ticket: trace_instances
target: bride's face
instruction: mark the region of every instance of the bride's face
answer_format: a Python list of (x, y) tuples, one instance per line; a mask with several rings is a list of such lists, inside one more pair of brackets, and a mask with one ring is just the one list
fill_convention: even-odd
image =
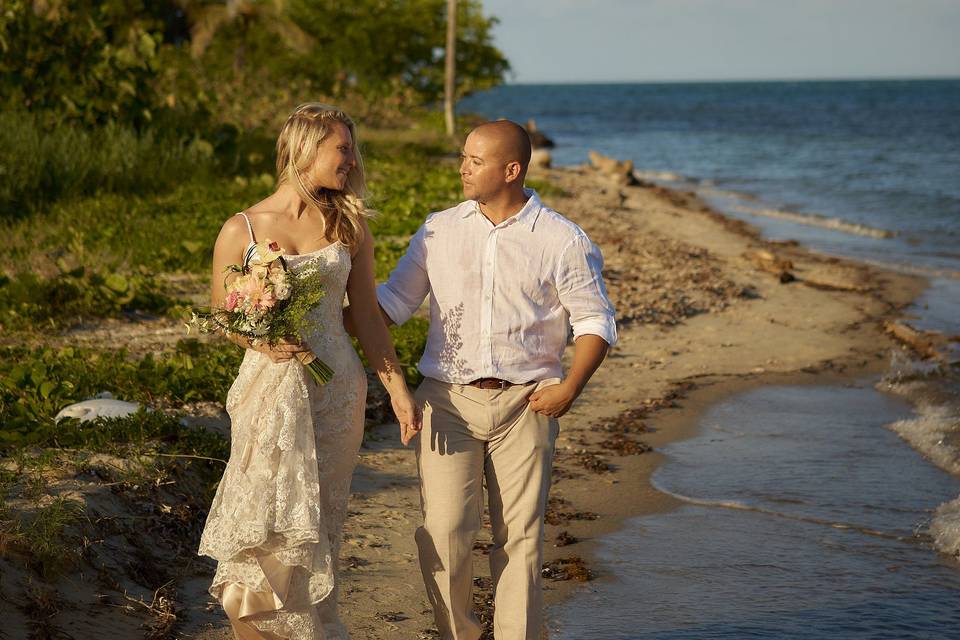
[(329, 133), (319, 145), (316, 159), (310, 171), (311, 182), (315, 187), (339, 191), (345, 187), (349, 171), (356, 165), (353, 140), (349, 128), (341, 122), (334, 122)]

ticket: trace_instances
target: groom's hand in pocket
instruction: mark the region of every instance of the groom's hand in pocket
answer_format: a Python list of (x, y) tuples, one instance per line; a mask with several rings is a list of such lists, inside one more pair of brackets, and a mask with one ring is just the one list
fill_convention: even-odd
[(532, 393), (528, 400), (529, 405), (532, 410), (543, 415), (556, 418), (563, 416), (570, 408), (578, 396), (577, 390), (565, 382), (544, 387)]

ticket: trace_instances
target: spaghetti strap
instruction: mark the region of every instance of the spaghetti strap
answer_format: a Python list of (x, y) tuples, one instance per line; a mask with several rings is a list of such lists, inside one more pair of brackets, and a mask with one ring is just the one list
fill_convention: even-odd
[(242, 215), (246, 222), (248, 229), (251, 241), (251, 243), (256, 243), (251, 223), (246, 213), (244, 212), (239, 212), (238, 215)]

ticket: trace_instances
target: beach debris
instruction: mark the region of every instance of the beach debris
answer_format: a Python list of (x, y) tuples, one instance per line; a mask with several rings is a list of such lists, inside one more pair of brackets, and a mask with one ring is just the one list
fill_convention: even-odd
[(555, 559), (544, 563), (541, 571), (541, 575), (546, 578), (556, 581), (574, 580), (580, 582), (590, 581), (594, 578), (593, 574), (587, 566), (584, 560), (578, 556), (570, 556), (568, 557)]
[(610, 157), (604, 156), (591, 149), (588, 153), (589, 160), (592, 167), (608, 177), (612, 178), (619, 184), (634, 186), (640, 185), (638, 178), (634, 175), (634, 166), (632, 160), (621, 161)]
[(104, 397), (86, 400), (66, 406), (57, 413), (54, 419), (56, 423), (65, 418), (77, 418), (81, 423), (94, 420), (101, 417), (112, 418), (130, 416), (139, 410), (141, 404), (114, 399), (110, 397)]
[(553, 148), (555, 145), (554, 141), (541, 131), (538, 128), (535, 119), (531, 118), (527, 120), (526, 129), (534, 149)]
[(375, 613), (374, 617), (379, 620), (386, 622), (397, 622), (409, 619), (410, 618), (400, 611), (394, 611), (390, 612), (379, 612)]
[(529, 165), (532, 169), (549, 169), (552, 164), (552, 156), (550, 152), (544, 149), (534, 149), (531, 154), (531, 157)]
[(572, 460), (581, 466), (594, 473), (601, 474), (613, 471), (613, 467), (602, 458), (596, 454), (585, 449), (581, 449), (571, 455)]
[(649, 412), (646, 408), (640, 409), (633, 408), (622, 412), (612, 419), (606, 419), (589, 426), (589, 431), (621, 434), (632, 433), (642, 433), (650, 430), (641, 419)]
[(626, 436), (622, 434), (615, 434), (599, 443), (599, 444), (609, 451), (621, 456), (632, 455), (637, 455), (649, 452), (653, 450), (651, 446), (641, 441)]
[(950, 338), (938, 332), (917, 330), (903, 321), (888, 321), (884, 323), (884, 330), (893, 337), (910, 348), (924, 358), (932, 358), (940, 360), (946, 360), (947, 344)]
[(476, 540), (473, 544), (472, 550), (479, 551), (483, 554), (488, 554), (491, 547), (492, 547), (492, 543), (490, 542), (480, 540)]
[[(807, 286), (822, 290), (834, 290), (843, 291), (866, 292), (872, 289), (868, 276), (860, 269), (836, 264), (818, 264), (804, 270), (801, 277), (801, 282)], [(826, 262), (834, 262), (832, 259)]]
[(368, 560), (361, 558), (357, 556), (348, 556), (342, 560), (342, 564), (345, 564), (347, 568), (354, 569), (369, 565), (370, 564)]
[(785, 259), (781, 259), (772, 252), (766, 249), (751, 249), (743, 253), (743, 257), (747, 259), (759, 269), (777, 276), (781, 284), (785, 284), (796, 280), (795, 276), (792, 272), (794, 268), (792, 261)]
[(493, 619), (494, 611), (493, 582), (491, 577), (487, 576), (475, 576), (473, 580), (474, 589), (473, 592), (473, 607), (476, 614), (481, 625), (482, 631), (479, 640), (493, 640)]
[(555, 466), (551, 473), (551, 483), (555, 484), (562, 480), (567, 480), (576, 479), (582, 477), (582, 474), (581, 474), (562, 466)]
[(557, 547), (567, 546), (578, 543), (579, 539), (574, 536), (569, 534), (565, 529), (557, 534), (554, 541), (554, 546)]
[(599, 515), (593, 512), (585, 511), (562, 510), (566, 507), (571, 506), (569, 502), (561, 498), (551, 497), (548, 502), (547, 508), (545, 512), (545, 522), (550, 525), (557, 526), (574, 520), (591, 521), (599, 519)]

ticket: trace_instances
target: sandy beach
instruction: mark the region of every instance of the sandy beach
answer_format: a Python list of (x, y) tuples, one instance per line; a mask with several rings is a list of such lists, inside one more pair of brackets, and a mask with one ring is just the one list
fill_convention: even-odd
[[(692, 194), (644, 183), (629, 187), (587, 166), (538, 172), (533, 178), (550, 186), (541, 195), (547, 203), (582, 226), (603, 251), (609, 292), (617, 310), (621, 338), (572, 411), (561, 422), (546, 531), (545, 584), (548, 605), (557, 605), (584, 581), (610, 579), (593, 558), (593, 540), (617, 528), (624, 518), (674, 508), (675, 500), (651, 488), (650, 475), (661, 461), (657, 448), (691, 434), (696, 417), (714, 401), (744, 388), (773, 383), (822, 383), (883, 369), (893, 342), (882, 326), (923, 290), (925, 281), (818, 254), (793, 243), (764, 242), (756, 230), (718, 214)], [(164, 508), (182, 514), (183, 529), (165, 532), (179, 540), (183, 559), (202, 525), (196, 510), (204, 507), (157, 492), (157, 503), (135, 510), (95, 477), (72, 481), (108, 542), (92, 541), (96, 559), (111, 571), (60, 580), (58, 600), (49, 602), (28, 573), (4, 561), (0, 584), (13, 628), (27, 629), (42, 617), (46, 630), (61, 629), (76, 637), (171, 637), (215, 640), (231, 638), (224, 614), (206, 592), (213, 570), (206, 558), (187, 563), (164, 560), (165, 550), (136, 541), (135, 523)], [(355, 638), (435, 638), (430, 612), (420, 578), (413, 533), (420, 520), (414, 451), (400, 445), (396, 425), (385, 424), (371, 428), (360, 454), (342, 552), (341, 610)], [(183, 334), (180, 324), (166, 320), (144, 327), (103, 325), (63, 337), (73, 344), (97, 344), (107, 333), (136, 351), (171, 344)], [(491, 620), (491, 588), (486, 556), (491, 536), (485, 528), (475, 544), (475, 600), (486, 624)], [(196, 405), (196, 420), (221, 431), (229, 427), (220, 406)], [(375, 384), (367, 417), (385, 416), (382, 393)], [(165, 585), (152, 593), (141, 586), (153, 583)]]
[[(624, 518), (672, 508), (675, 500), (652, 489), (648, 479), (661, 460), (656, 448), (690, 434), (696, 416), (717, 399), (748, 387), (773, 383), (829, 382), (883, 369), (892, 342), (882, 324), (922, 292), (924, 281), (812, 253), (799, 246), (764, 242), (749, 226), (723, 218), (692, 195), (652, 186), (623, 187), (591, 168), (551, 170), (536, 176), (563, 190), (564, 195), (544, 199), (583, 227), (603, 250), (609, 289), (620, 319), (620, 340), (571, 412), (562, 420), (546, 529), (547, 605), (557, 604), (585, 579), (605, 580), (603, 569), (592, 562), (591, 541), (617, 527)], [(425, 638), (436, 637), (420, 579), (412, 533), (420, 520), (413, 450), (401, 448), (392, 424), (373, 429), (361, 454), (345, 535), (342, 607), (355, 638)], [(475, 545), (476, 601), (487, 622), (490, 614), (490, 583), (485, 554), (491, 538), (485, 529)], [(749, 257), (756, 250), (772, 251), (778, 260), (791, 262), (795, 280), (784, 284)], [(199, 634), (203, 638), (227, 637), (222, 629)]]

